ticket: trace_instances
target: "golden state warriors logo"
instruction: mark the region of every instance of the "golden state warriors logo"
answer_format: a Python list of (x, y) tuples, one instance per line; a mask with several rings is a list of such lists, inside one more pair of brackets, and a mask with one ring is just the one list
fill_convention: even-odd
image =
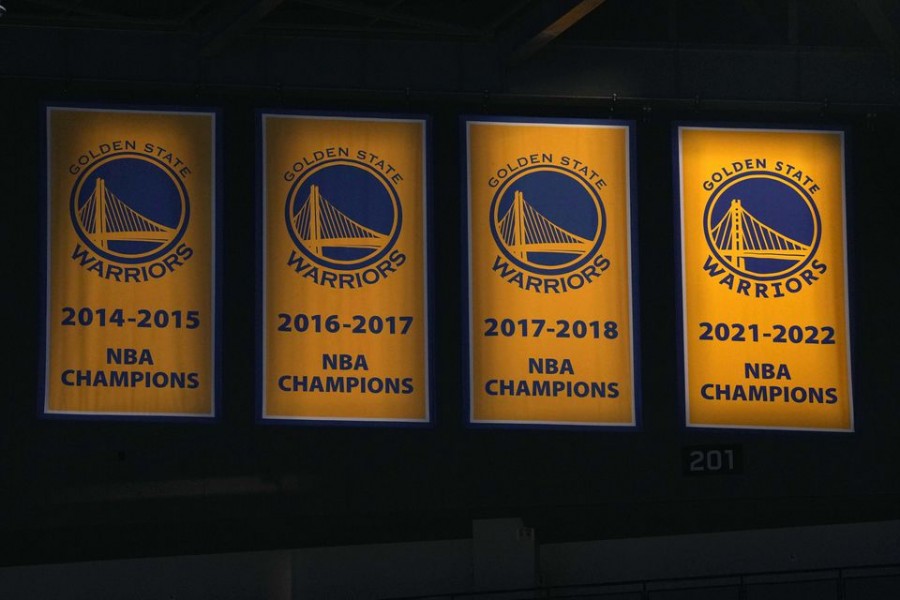
[(71, 192), (70, 207), (71, 222), (83, 246), (77, 243), (72, 258), (87, 270), (114, 281), (135, 282), (157, 279), (173, 271), (192, 256), (193, 250), (181, 241), (188, 226), (190, 215), (190, 205), (185, 185), (170, 165), (152, 155), (138, 152), (120, 152), (106, 155), (81, 169)]
[(544, 293), (560, 293), (578, 289), (590, 283), (609, 267), (610, 263), (599, 251), (606, 233), (605, 209), (596, 186), (572, 170), (553, 165), (547, 164), (524, 169), (505, 180), (494, 195), (490, 210), (491, 234), (502, 256), (495, 258), (493, 270), (509, 282), (524, 289)]
[(292, 251), (288, 263), (298, 274), (320, 285), (337, 288), (356, 288), (375, 283), (388, 276), (406, 261), (405, 255), (394, 248), (402, 227), (401, 205), (396, 189), (384, 174), (370, 165), (353, 159), (336, 159), (322, 161), (295, 181), (290, 190), (285, 205), (285, 223), (292, 242), (300, 253)]
[(711, 194), (704, 211), (704, 233), (711, 254), (703, 266), (709, 275), (739, 294), (755, 297), (774, 298), (798, 292), (818, 279), (827, 269), (826, 265), (815, 258), (821, 237), (820, 215), (809, 191), (785, 175), (772, 171), (755, 171), (736, 175), (723, 181)]

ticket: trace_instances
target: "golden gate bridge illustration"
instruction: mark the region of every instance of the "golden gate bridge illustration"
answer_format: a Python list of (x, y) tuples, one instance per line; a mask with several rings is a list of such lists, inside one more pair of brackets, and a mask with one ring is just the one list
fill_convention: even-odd
[(591, 248), (592, 241), (579, 236), (560, 227), (539, 212), (526, 201), (522, 192), (516, 189), (513, 201), (506, 214), (496, 223), (500, 238), (512, 255), (522, 260), (527, 260), (528, 252), (537, 252), (571, 254), (582, 254)]
[(150, 219), (133, 209), (107, 188), (104, 178), (96, 177), (94, 190), (87, 201), (77, 212), (83, 230), (97, 247), (108, 251), (108, 241), (151, 242), (162, 244), (171, 240), (175, 230)]
[(318, 185), (311, 185), (309, 195), (292, 218), (292, 225), (296, 233), (310, 251), (317, 256), (323, 256), (322, 252), (326, 247), (376, 249), (382, 248), (388, 241), (388, 236), (358, 223), (343, 213), (322, 196)]
[(710, 235), (717, 249), (731, 264), (740, 269), (745, 268), (745, 258), (758, 258), (796, 261), (808, 256), (809, 246), (780, 233), (757, 219), (743, 208), (739, 199), (733, 199), (727, 212), (711, 230)]

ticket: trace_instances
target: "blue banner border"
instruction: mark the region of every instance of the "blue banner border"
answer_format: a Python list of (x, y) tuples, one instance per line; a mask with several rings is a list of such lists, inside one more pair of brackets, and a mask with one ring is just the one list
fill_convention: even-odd
[[(257, 424), (314, 427), (418, 428), (432, 429), (436, 426), (434, 383), (435, 376), (433, 322), (434, 308), (433, 187), (432, 176), (433, 170), (431, 144), (431, 117), (427, 115), (402, 113), (267, 109), (257, 109), (255, 118), (257, 131), (256, 142), (256, 172), (255, 181), (256, 203), (256, 295), (255, 328), (256, 354), (254, 379), (255, 399), (255, 420)], [(358, 119), (362, 120), (417, 121), (423, 124), (424, 174), (425, 212), (424, 227), (426, 318), (425, 340), (426, 366), (426, 401), (427, 419), (419, 421), (396, 420), (339, 419), (298, 417), (294, 418), (264, 416), (264, 384), (263, 379), (265, 355), (263, 342), (265, 241), (264, 221), (265, 215), (265, 169), (264, 156), (265, 144), (263, 123), (266, 116)]]
[[(857, 396), (857, 383), (852, 365), (856, 362), (857, 349), (854, 341), (857, 337), (854, 317), (856, 296), (853, 292), (853, 263), (851, 182), (850, 161), (848, 151), (852, 138), (848, 127), (780, 123), (776, 124), (744, 122), (697, 121), (672, 121), (672, 178), (673, 192), (674, 262), (676, 290), (676, 329), (678, 396), (680, 405), (679, 418), (682, 431), (699, 433), (704, 431), (754, 436), (769, 434), (815, 435), (828, 434), (844, 435), (857, 433), (859, 421), (854, 403)], [(785, 427), (764, 427), (690, 424), (688, 416), (688, 409), (685, 343), (685, 284), (683, 270), (683, 241), (681, 215), (682, 198), (681, 189), (681, 129), (738, 130), (780, 132), (811, 132), (834, 133), (842, 135), (843, 217), (845, 292), (848, 331), (850, 338), (848, 346), (848, 373), (850, 378), (851, 400), (849, 429), (832, 429)]]
[[(223, 158), (222, 109), (203, 106), (165, 105), (134, 105), (90, 103), (45, 102), (40, 106), (41, 198), (40, 228), (41, 268), (40, 284), (41, 320), (37, 396), (37, 417), (46, 420), (202, 423), (208, 424), (221, 422), (222, 368), (221, 326), (222, 322), (223, 240)], [(212, 338), (213, 366), (213, 395), (210, 415), (176, 414), (84, 412), (80, 411), (47, 411), (47, 370), (49, 335), (49, 226), (49, 166), (49, 121), (51, 110), (66, 110), (104, 112), (126, 112), (160, 114), (189, 114), (206, 115), (212, 118), (213, 176), (214, 191), (212, 201), (213, 236), (212, 303), (214, 312)]]
[[(460, 156), (461, 174), (460, 183), (461, 233), (461, 258), (463, 262), (461, 289), (461, 300), (463, 307), (463, 343), (461, 347), (462, 356), (460, 361), (464, 386), (464, 426), (473, 429), (503, 429), (609, 431), (641, 431), (643, 407), (640, 352), (640, 315), (637, 196), (636, 157), (637, 150), (636, 129), (634, 120), (524, 117), (504, 116), (483, 116), (463, 115), (459, 117), (460, 131)], [(634, 397), (632, 404), (634, 424), (547, 422), (518, 422), (476, 421), (472, 419), (472, 395), (471, 364), (472, 357), (471, 288), (471, 254), (469, 230), (470, 203), (469, 160), (469, 123), (541, 124), (556, 125), (580, 125), (614, 127), (623, 127), (627, 130), (628, 150), (630, 245), (631, 270), (629, 274), (632, 320), (632, 369)]]

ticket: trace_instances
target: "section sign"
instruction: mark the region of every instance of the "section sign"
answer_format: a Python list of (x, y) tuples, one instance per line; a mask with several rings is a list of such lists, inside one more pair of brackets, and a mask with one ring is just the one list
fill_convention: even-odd
[(216, 390), (215, 238), (216, 224), (216, 114), (208, 112), (145, 110), (119, 110), (53, 106), (46, 109), (46, 322), (43, 412), (48, 415), (77, 415), (151, 417), (214, 417)]
[(680, 196), (684, 395), (687, 427), (853, 431), (845, 203), (844, 136), (842, 131), (746, 129), (679, 126), (677, 156)]
[(472, 424), (636, 427), (639, 392), (635, 360), (636, 320), (632, 282), (631, 126), (623, 122), (502, 119), (466, 120), (469, 266), (469, 419)]
[(426, 121), (422, 119), (265, 113), (261, 115), (262, 241), (260, 416), (262, 420), (356, 422), (428, 423), (430, 416), (428, 372)]

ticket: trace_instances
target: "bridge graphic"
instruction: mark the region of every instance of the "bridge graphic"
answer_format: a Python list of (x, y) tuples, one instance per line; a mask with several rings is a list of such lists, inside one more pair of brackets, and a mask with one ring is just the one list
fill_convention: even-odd
[(506, 213), (498, 220), (496, 228), (500, 238), (510, 253), (518, 259), (527, 261), (528, 252), (538, 252), (582, 255), (591, 248), (592, 241), (579, 236), (562, 228), (540, 213), (526, 201), (522, 192), (516, 189), (513, 201)]
[(81, 227), (88, 237), (98, 248), (109, 250), (109, 241), (144, 242), (154, 242), (161, 245), (171, 240), (175, 230), (148, 218), (129, 206), (108, 188), (104, 179), (97, 176), (95, 186), (88, 200), (76, 211)]
[(378, 249), (383, 247), (389, 240), (388, 236), (358, 223), (343, 213), (322, 196), (318, 185), (311, 185), (309, 195), (292, 217), (292, 226), (297, 235), (314, 255), (322, 257), (324, 248), (349, 248)]
[(796, 262), (806, 257), (810, 249), (809, 245), (800, 242), (780, 233), (757, 219), (742, 207), (740, 199), (733, 199), (727, 212), (711, 230), (710, 235), (716, 248), (736, 268), (745, 270), (745, 258), (756, 258), (783, 260)]

